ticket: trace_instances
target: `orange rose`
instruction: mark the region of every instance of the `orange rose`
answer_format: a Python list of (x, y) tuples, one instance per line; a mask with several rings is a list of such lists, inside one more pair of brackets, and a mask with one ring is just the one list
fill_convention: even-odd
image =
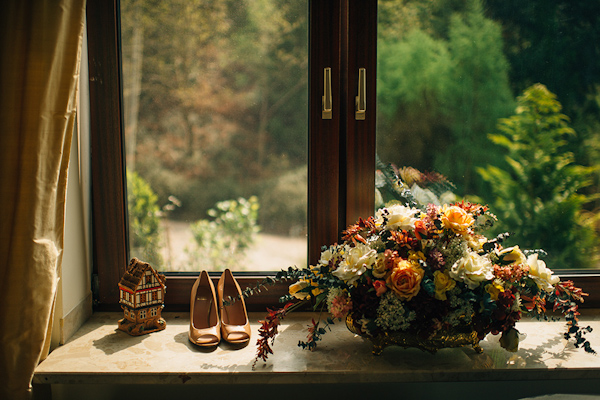
[(460, 234), (466, 234), (469, 227), (473, 225), (474, 221), (473, 217), (463, 209), (457, 206), (446, 206), (446, 204), (443, 208), (441, 218), (443, 224), (445, 228), (450, 229), (455, 233)]
[(424, 270), (415, 264), (403, 259), (399, 259), (395, 265), (390, 275), (386, 281), (387, 285), (400, 299), (408, 301), (419, 293), (421, 281), (424, 275)]

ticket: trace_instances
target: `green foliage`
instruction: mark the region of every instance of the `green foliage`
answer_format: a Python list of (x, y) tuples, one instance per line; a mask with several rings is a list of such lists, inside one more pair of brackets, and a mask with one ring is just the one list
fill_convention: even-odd
[(307, 209), (307, 167), (301, 167), (289, 172), (284, 173), (280, 176), (269, 181), (262, 190), (261, 199), (261, 203), (260, 224), (262, 229), (281, 234), (293, 236), (297, 236), (306, 233)]
[(378, 143), (377, 151), (382, 160), (408, 165), (424, 170), (432, 165), (435, 154), (443, 150), (442, 141), (437, 141), (436, 137), (444, 136), (449, 128), (444, 122), (441, 104), (449, 77), (450, 56), (445, 42), (435, 39), (423, 31), (414, 30), (405, 37), (378, 41), (378, 48)]
[(573, 153), (567, 150), (570, 141), (575, 139), (576, 133), (569, 125), (569, 118), (561, 112), (561, 105), (553, 94), (544, 85), (536, 84), (526, 90), (518, 99), (516, 114), (499, 122), (498, 128), (500, 132), (489, 136), (492, 142), (506, 149), (506, 168), (491, 165), (477, 170), (491, 186), (495, 198), (492, 211), (498, 214), (502, 226), (498, 226), (499, 230), (506, 230), (514, 233), (513, 237), (525, 248), (542, 248), (550, 254), (546, 258), (551, 268), (581, 268), (590, 267), (592, 252), (597, 244), (597, 239), (589, 220), (584, 218), (583, 206), (593, 198), (580, 193), (582, 189), (588, 186), (593, 169), (575, 163)]
[(444, 174), (460, 188), (463, 194), (483, 192), (485, 188), (478, 182), (479, 178), (475, 172), (476, 167), (485, 165), (491, 161), (496, 164), (490, 157), (494, 157), (494, 153), (490, 151), (490, 145), (485, 135), (492, 130), (497, 119), (509, 115), (514, 103), (509, 87), (508, 72), (509, 66), (503, 53), (503, 45), (500, 26), (484, 16), (480, 1), (473, 1), (466, 14), (454, 14), (450, 22), (448, 47), (451, 58), (451, 67), (444, 104), (445, 115), (448, 120), (452, 135), (445, 148), (436, 158), (434, 168)]
[(515, 93), (519, 93), (536, 82), (542, 82), (561, 99), (566, 113), (575, 117), (578, 111), (584, 109), (598, 117), (600, 113), (600, 108), (593, 97), (599, 95), (600, 83), (600, 32), (597, 28), (600, 24), (600, 1), (544, 0), (485, 0), (486, 9), (493, 18), (502, 24), (506, 53), (511, 65), (511, 82)]
[(255, 240), (255, 235), (259, 230), (257, 223), (259, 205), (257, 197), (253, 196), (248, 199), (240, 198), (236, 200), (228, 200), (219, 202), (207, 212), (214, 220), (201, 219), (190, 225), (197, 247), (189, 250), (191, 262), (201, 269), (208, 268), (215, 270), (221, 270), (228, 268), (244, 269), (242, 264), (246, 251)]
[(160, 269), (163, 263), (163, 259), (158, 251), (160, 247), (160, 221), (161, 211), (158, 205), (156, 195), (148, 183), (140, 176), (136, 172), (127, 171), (127, 185), (128, 191), (127, 196), (128, 204), (129, 226), (129, 240), (131, 256), (136, 257), (149, 263), (156, 269)]
[(273, 169), (269, 159), (287, 157), (290, 171), (306, 164), (307, 150), (306, 141), (308, 81), (307, 20), (307, 2), (275, 0), (173, 0), (168, 2), (153, 0), (121, 0), (124, 84), (125, 132), (127, 147), (127, 162), (146, 178), (157, 193), (161, 202), (171, 194), (182, 200), (182, 207), (172, 215), (179, 219), (203, 217), (208, 209), (219, 200), (254, 194), (282, 168)]
[[(494, 121), (509, 114), (514, 102), (510, 92), (508, 78), (508, 64), (502, 52), (502, 39), (499, 25), (485, 17), (480, 0), (460, 2), (447, 1), (434, 7), (435, 18), (429, 22), (422, 10), (425, 5), (418, 1), (407, 2), (402, 6), (410, 11), (407, 15), (407, 21), (398, 23), (398, 36), (394, 37), (392, 26), (385, 26), (379, 38), (378, 99), (378, 155), (384, 160), (411, 166), (423, 171), (435, 169), (455, 183), (459, 194), (466, 194), (482, 190), (481, 180), (473, 171), (476, 166), (483, 166), (489, 161), (491, 145), (484, 135), (493, 128)], [(409, 20), (415, 28), (408, 31)], [(418, 15), (421, 20), (418, 24), (414, 22)]]

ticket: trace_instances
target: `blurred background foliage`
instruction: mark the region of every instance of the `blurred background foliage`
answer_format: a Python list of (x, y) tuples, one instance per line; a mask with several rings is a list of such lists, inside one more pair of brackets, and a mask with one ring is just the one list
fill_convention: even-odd
[(205, 269), (222, 270), (226, 268), (235, 269), (243, 262), (246, 252), (254, 242), (256, 233), (260, 230), (257, 221), (259, 206), (258, 199), (254, 195), (248, 199), (243, 198), (218, 202), (214, 207), (208, 210), (209, 219), (201, 219), (190, 225), (196, 245), (186, 249), (190, 256), (189, 258), (192, 270), (201, 270)]
[[(600, 2), (559, 0), (380, 0), (378, 36), (378, 155), (382, 162), (439, 172), (454, 184), (455, 197), (484, 201), (514, 230), (524, 229), (514, 237), (524, 247), (557, 247), (562, 240), (569, 249), (559, 264), (566, 267), (594, 266), (598, 233), (599, 187), (600, 125)], [(152, 187), (159, 209), (174, 194), (182, 204), (169, 215), (173, 219), (194, 221), (209, 218), (208, 211), (221, 200), (257, 196), (261, 206), (256, 220), (264, 232), (301, 236), (306, 225), (307, 95), (307, 1), (274, 0), (121, 0), (122, 22), (125, 120), (127, 165)], [(538, 82), (547, 89), (546, 100), (563, 106), (555, 113), (565, 126), (541, 132), (524, 125), (523, 100)], [(532, 218), (525, 209), (527, 203), (558, 207), (527, 228), (519, 226), (517, 221)], [(517, 185), (537, 184), (536, 169), (542, 168), (555, 186), (546, 193), (528, 192)], [(516, 164), (528, 162), (526, 155), (535, 153), (544, 134), (553, 137), (544, 148), (549, 158), (519, 170)], [(572, 221), (560, 229), (565, 238), (548, 238), (549, 246), (537, 240), (553, 230), (556, 219)], [(586, 225), (586, 239), (575, 234), (576, 228)], [(570, 132), (557, 138), (553, 134), (565, 128)], [(531, 140), (525, 143), (514, 138), (516, 133)]]
[(161, 237), (160, 224), (161, 213), (157, 197), (153, 190), (147, 182), (135, 172), (127, 171), (128, 203), (129, 227), (129, 243), (131, 252), (137, 254), (147, 262), (153, 265), (158, 266), (162, 265), (163, 261), (159, 251), (161, 243), (160, 242)]
[[(121, 4), (123, 48), (124, 94), (127, 165), (147, 180), (155, 191), (161, 204), (174, 194), (182, 203), (170, 216), (175, 219), (191, 220), (207, 216), (207, 211), (219, 200), (256, 195), (262, 198), (265, 192), (290, 180), (286, 176), (275, 182), (284, 170), (292, 174), (307, 162), (307, 18), (306, 1), (261, 0), (244, 1), (232, 0), (122, 0)], [(262, 212), (274, 214), (269, 203), (262, 202)]]
[[(456, 197), (487, 203), (500, 219), (496, 230), (513, 232), (512, 240), (526, 248), (543, 248), (549, 252), (549, 265), (553, 268), (598, 268), (598, 262), (598, 155), (600, 132), (600, 29), (600, 2), (488, 0), (380, 0), (378, 52), (378, 154), (380, 159), (397, 165), (414, 167), (423, 172), (437, 171), (454, 183), (453, 193)], [(542, 106), (547, 107), (547, 114), (538, 115), (532, 110)], [(401, 179), (404, 168), (398, 168)]]
[(593, 228), (596, 217), (585, 211), (584, 206), (592, 202), (597, 196), (587, 195), (581, 190), (591, 186), (593, 174), (598, 172), (598, 168), (577, 164), (573, 153), (567, 149), (576, 132), (569, 126), (569, 118), (561, 113), (562, 107), (554, 95), (544, 85), (536, 84), (524, 91), (523, 95), (518, 97), (516, 113), (508, 118), (499, 120), (498, 133), (489, 135), (492, 142), (506, 149), (506, 169), (491, 165), (479, 169), (482, 178), (491, 185), (494, 200), (489, 204), (499, 218), (497, 233), (508, 231), (513, 234), (508, 243), (525, 245), (530, 249), (544, 249), (548, 254), (544, 260), (555, 268), (583, 268), (589, 265), (597, 244), (597, 237)]

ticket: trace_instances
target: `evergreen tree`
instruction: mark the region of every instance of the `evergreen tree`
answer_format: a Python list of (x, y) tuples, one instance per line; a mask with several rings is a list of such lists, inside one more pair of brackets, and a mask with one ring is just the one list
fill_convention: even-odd
[(506, 168), (489, 165), (478, 170), (482, 177), (490, 184), (495, 197), (492, 210), (498, 215), (500, 222), (499, 230), (513, 232), (513, 239), (526, 248), (535, 249), (540, 248), (548, 252), (546, 259), (551, 268), (589, 268), (598, 239), (582, 206), (592, 199), (579, 191), (589, 185), (592, 168), (576, 164), (572, 152), (567, 151), (569, 142), (576, 139), (576, 133), (569, 125), (569, 118), (561, 112), (561, 105), (553, 94), (544, 85), (536, 84), (526, 90), (518, 99), (516, 114), (499, 122), (498, 128), (500, 132), (489, 136), (492, 142), (506, 149)]

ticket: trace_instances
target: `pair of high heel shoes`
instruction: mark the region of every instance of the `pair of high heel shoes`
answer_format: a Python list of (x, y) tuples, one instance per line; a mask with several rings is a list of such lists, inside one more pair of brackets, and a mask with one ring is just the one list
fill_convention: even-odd
[[(220, 278), (216, 290), (206, 271), (202, 271), (192, 287), (190, 306), (190, 318), (189, 339), (193, 344), (203, 347), (210, 347), (218, 345), (222, 339), (230, 343), (238, 345), (245, 345), (250, 341), (251, 332), (245, 304), (240, 287), (229, 269), (226, 269)], [(230, 297), (236, 300), (227, 305), (223, 305)]]

